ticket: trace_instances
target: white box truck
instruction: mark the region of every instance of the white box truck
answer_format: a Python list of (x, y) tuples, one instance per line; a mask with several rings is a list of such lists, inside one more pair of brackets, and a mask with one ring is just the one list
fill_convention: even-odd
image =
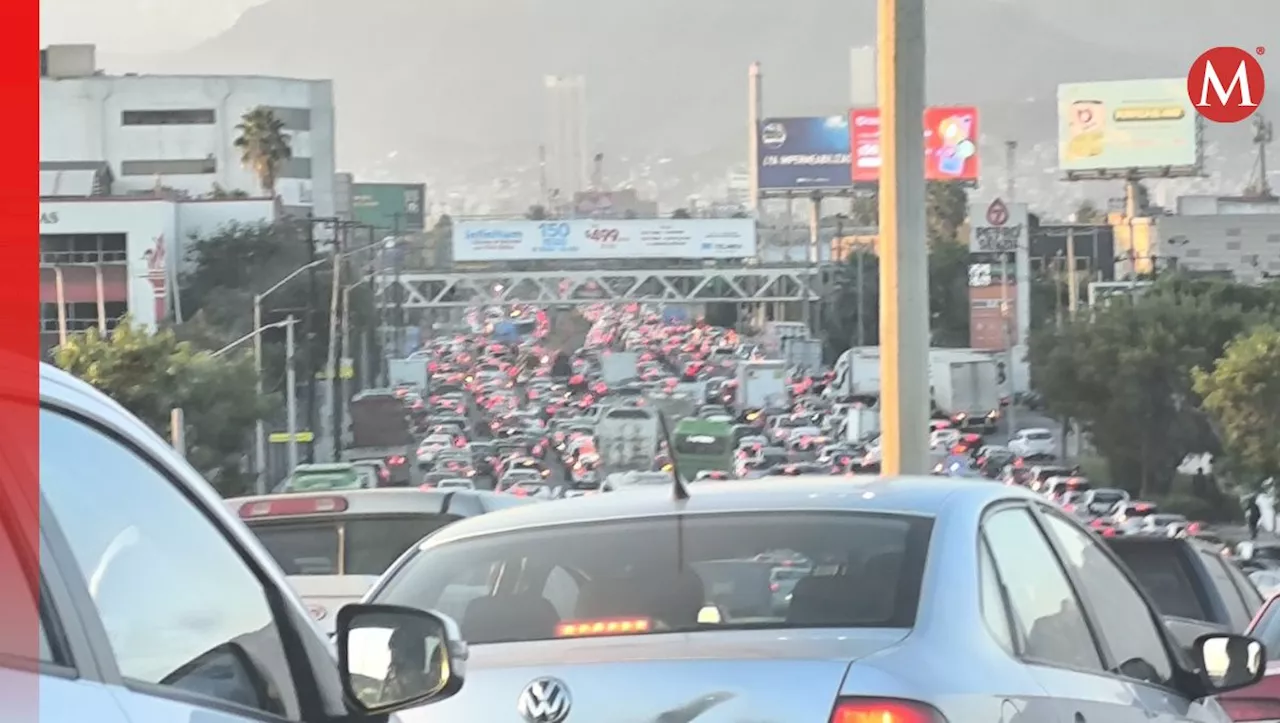
[(951, 355), (935, 355), (930, 362), (930, 380), (934, 401), (940, 410), (946, 414), (957, 427), (963, 430), (973, 430), (988, 434), (995, 432), (1000, 415), (1000, 402), (1001, 396), (995, 359), (977, 356)]
[(765, 361), (749, 361), (737, 365), (737, 393), (735, 404), (738, 411), (766, 409), (777, 409), (785, 406), (787, 398), (787, 363), (780, 360), (769, 360)]

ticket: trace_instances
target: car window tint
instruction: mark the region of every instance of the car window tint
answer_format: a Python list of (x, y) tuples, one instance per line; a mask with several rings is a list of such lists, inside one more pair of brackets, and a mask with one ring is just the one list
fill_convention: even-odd
[(297, 700), (280, 636), (260, 583), (221, 531), (166, 477), (128, 447), (88, 425), (48, 410), (42, 410), (40, 424), (40, 490), (73, 554), (78, 570), (64, 572), (70, 578), (79, 573), (95, 604), (122, 675), (131, 683), (166, 686), (279, 715), (297, 717)]
[(1197, 552), (1207, 572), (1225, 607), (1231, 629), (1240, 630), (1246, 626), (1252, 617), (1228, 573), (1220, 556), (1201, 550)]
[(1250, 631), (1249, 634), (1263, 643), (1270, 661), (1280, 661), (1280, 601), (1276, 601), (1267, 606)]
[(996, 567), (1009, 595), (1012, 620), (1023, 643), (1022, 652), (1029, 659), (1086, 670), (1102, 669), (1101, 660), (1077, 599), (1055, 555), (1028, 510), (1020, 508), (997, 511), (984, 521), (984, 535), (990, 548)]
[(1071, 568), (1081, 588), (1080, 594), (1090, 601), (1099, 635), (1104, 639), (1113, 656), (1117, 672), (1142, 681), (1161, 685), (1169, 683), (1173, 674), (1172, 662), (1152, 612), (1134, 585), (1105, 551), (1098, 540), (1053, 512), (1045, 511), (1046, 529), (1058, 542), (1066, 564)]
[(980, 589), (982, 612), (985, 623), (990, 633), (1003, 648), (1012, 653), (1015, 649), (1008, 614), (1001, 587), (1002, 583), (997, 572), (993, 558), (987, 544), (984, 540), (980, 546)]
[(1162, 614), (1209, 622), (1210, 618), (1192, 580), (1192, 574), (1177, 542), (1149, 540), (1126, 540), (1114, 537), (1110, 542), (1110, 547), (1125, 564), (1155, 603)]
[(1223, 560), (1224, 566), (1227, 571), (1228, 576), (1234, 584), (1244, 603), (1247, 611), (1247, 617), (1251, 620), (1261, 606), (1264, 601), (1257, 587), (1251, 582), (1235, 564), (1229, 561)]

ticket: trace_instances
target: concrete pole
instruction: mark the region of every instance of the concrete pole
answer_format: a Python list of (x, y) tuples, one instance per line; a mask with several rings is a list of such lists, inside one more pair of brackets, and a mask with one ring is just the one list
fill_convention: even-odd
[(923, 120), (925, 88), (925, 0), (878, 0), (878, 94), (881, 117), (880, 244), (881, 269), (880, 308), (882, 451), (882, 474), (886, 475), (928, 473), (929, 374), (929, 312), (923, 144)]
[(1079, 304), (1078, 291), (1078, 282), (1076, 266), (1075, 239), (1074, 219), (1069, 227), (1066, 243), (1068, 293), (1069, 305), (1068, 319), (1075, 321)]
[[(263, 396), (263, 352), (262, 329), (262, 296), (255, 293), (253, 301), (253, 342), (255, 373), (255, 388), (256, 394), (259, 399)], [(266, 493), (266, 469), (267, 441), (265, 427), (265, 421), (260, 418), (255, 423), (255, 449), (256, 493), (260, 495)]]
[(755, 218), (759, 218), (760, 187), (759, 182), (759, 147), (758, 143), (762, 113), (762, 76), (760, 62), (753, 62), (749, 67), (748, 108), (748, 142), (749, 210)]
[(326, 400), (325, 426), (330, 427), (331, 461), (337, 462), (340, 444), (339, 431), (336, 427), (338, 386), (338, 350), (342, 289), (341, 277), (344, 228), (339, 224), (335, 224), (333, 260), (326, 368), (328, 392)]
[(286, 321), (286, 349), (287, 363), (286, 386), (286, 430), (288, 435), (287, 448), (289, 475), (297, 467), (299, 456), (297, 433), (297, 402), (296, 397), (297, 389), (296, 366), (295, 331), (295, 319), (291, 314)]
[(171, 443), (177, 453), (181, 456), (185, 458), (186, 454), (185, 433), (185, 422), (184, 413), (182, 408), (172, 408), (171, 412), (170, 427)]

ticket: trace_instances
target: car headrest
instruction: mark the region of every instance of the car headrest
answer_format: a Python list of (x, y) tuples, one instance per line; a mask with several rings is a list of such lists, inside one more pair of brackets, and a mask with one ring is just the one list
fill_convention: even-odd
[(469, 603), (462, 618), (461, 629), (463, 639), (470, 643), (478, 644), (549, 639), (554, 637), (560, 617), (552, 603), (537, 595), (480, 596)]
[(861, 579), (843, 574), (830, 576), (811, 576), (800, 579), (793, 589), (787, 613), (787, 622), (799, 625), (817, 626), (826, 625), (841, 625), (849, 622), (853, 616), (852, 608), (863, 583)]

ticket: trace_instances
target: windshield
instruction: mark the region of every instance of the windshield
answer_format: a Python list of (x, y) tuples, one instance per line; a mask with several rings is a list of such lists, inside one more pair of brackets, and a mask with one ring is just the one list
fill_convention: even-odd
[[(380, 575), (406, 550), (427, 535), (457, 518), (451, 516), (429, 515), (416, 515), (279, 522), (252, 522), (248, 525), (287, 575)], [(339, 562), (340, 539), (345, 539), (346, 547), (342, 566)]]
[(724, 454), (730, 449), (731, 439), (702, 434), (677, 434), (675, 444), (675, 449), (677, 453), (693, 455), (719, 455)]
[[(439, 610), (462, 622), (462, 636), (471, 644), (552, 639), (563, 634), (561, 623), (610, 619), (645, 620), (652, 632), (777, 627), (912, 627), (932, 522), (922, 517), (857, 513), (767, 513), (631, 519), (529, 529), (456, 541), (422, 551), (385, 584), (372, 602)], [(775, 564), (755, 559), (778, 550), (798, 551), (813, 564), (788, 599), (775, 599), (771, 586)], [(700, 626), (699, 613), (712, 604), (720, 607), (721, 623)], [(485, 581), (502, 579), (501, 592), (495, 594)], [(529, 594), (511, 595), (508, 590), (529, 590)]]

